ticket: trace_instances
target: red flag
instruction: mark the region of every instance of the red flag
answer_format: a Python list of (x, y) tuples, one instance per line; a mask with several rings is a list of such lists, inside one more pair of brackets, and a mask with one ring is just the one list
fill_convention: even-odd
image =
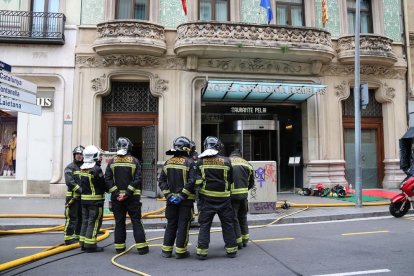
[(182, 3), (182, 7), (185, 15), (187, 15), (187, 9), (186, 0), (181, 0)]
[(328, 16), (327, 0), (322, 0), (322, 19), (323, 27), (325, 27), (326, 23), (327, 22), (329, 17)]

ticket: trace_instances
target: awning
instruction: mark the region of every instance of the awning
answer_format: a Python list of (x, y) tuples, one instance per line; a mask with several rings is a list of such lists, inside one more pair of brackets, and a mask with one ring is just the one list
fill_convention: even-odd
[(202, 100), (214, 102), (218, 101), (233, 102), (262, 102), (266, 103), (281, 102), (290, 102), (297, 103), (305, 101), (310, 97), (316, 94), (324, 94), (326, 90), (326, 85), (307, 84), (295, 83), (283, 83), (243, 81), (221, 80), (209, 80), (207, 84), (202, 91)]
[(407, 131), (401, 138), (402, 139), (413, 139), (414, 137), (414, 127), (410, 127)]

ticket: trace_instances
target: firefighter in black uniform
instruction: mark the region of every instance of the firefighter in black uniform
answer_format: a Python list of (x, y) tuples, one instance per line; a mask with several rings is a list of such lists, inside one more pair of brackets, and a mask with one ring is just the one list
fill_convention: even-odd
[(64, 169), (65, 180), (67, 187), (66, 199), (65, 208), (65, 218), (66, 218), (64, 230), (64, 240), (66, 245), (67, 245), (79, 242), (79, 236), (81, 228), (82, 222), (82, 212), (80, 200), (80, 182), (79, 175), (80, 167), (83, 163), (83, 153), (84, 147), (80, 145), (73, 149), (73, 162), (66, 166), (65, 171)]
[(106, 189), (103, 173), (100, 167), (101, 155), (101, 150), (92, 145), (85, 148), (83, 153), (84, 157), (84, 162), (79, 173), (82, 192), (81, 195), (82, 217), (82, 224), (80, 236), (80, 243), (82, 247), (82, 251), (86, 251), (87, 253), (98, 252), (103, 252), (103, 247), (97, 247), (97, 235), (101, 227), (103, 215), (103, 207), (105, 198), (104, 196)]
[(204, 152), (198, 156), (199, 158), (196, 165), (196, 181), (195, 189), (199, 191), (200, 201), (199, 219), (200, 227), (196, 252), (199, 259), (204, 260), (207, 258), (210, 239), (210, 228), (215, 214), (218, 214), (221, 224), (226, 253), (228, 257), (235, 257), (238, 249), (233, 224), (233, 220), (234, 214), (231, 206), (230, 193), (230, 184), (233, 182), (232, 177), (232, 169), (230, 159), (219, 154), (221, 143), (217, 137), (209, 136), (204, 140)]
[(117, 141), (117, 155), (108, 162), (105, 174), (105, 180), (111, 194), (112, 207), (115, 219), (115, 241), (114, 245), (117, 253), (125, 252), (126, 246), (126, 214), (128, 213), (131, 219), (134, 237), (138, 254), (143, 255), (149, 253), (149, 248), (146, 240), (145, 231), (141, 219), (141, 208), (142, 204), (140, 200), (142, 185), (141, 165), (137, 158), (131, 156), (131, 152), (133, 145), (129, 139), (121, 136)]
[(162, 248), (162, 256), (169, 259), (172, 255), (174, 242), (176, 239), (176, 259), (188, 258), (189, 254), (187, 247), (189, 236), (189, 230), (194, 211), (194, 203), (195, 197), (194, 193), (190, 192), (191, 186), (194, 190), (195, 174), (195, 166), (191, 156), (189, 156), (191, 149), (190, 139), (180, 136), (173, 141), (173, 148), (165, 153), (168, 155), (173, 155), (173, 157), (166, 161), (161, 172), (159, 179), (159, 186), (167, 200), (165, 215), (167, 219), (167, 224), (164, 236), (164, 240)]
[(246, 246), (249, 239), (249, 234), (247, 218), (248, 206), (248, 191), (254, 187), (254, 173), (252, 165), (246, 160), (242, 158), (241, 154), (239, 149), (235, 149), (230, 155), (229, 159), (230, 158), (233, 170), (233, 182), (231, 185), (231, 202), (234, 213), (234, 225), (236, 237), (237, 244), (239, 249)]

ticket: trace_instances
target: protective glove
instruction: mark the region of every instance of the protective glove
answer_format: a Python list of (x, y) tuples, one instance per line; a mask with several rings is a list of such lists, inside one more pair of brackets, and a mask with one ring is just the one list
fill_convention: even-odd
[(174, 203), (175, 200), (176, 202), (177, 198), (175, 195), (172, 195), (168, 197), (168, 201), (172, 203)]
[(177, 205), (181, 203), (183, 200), (183, 198), (179, 195), (175, 196), (174, 197), (174, 198), (172, 202)]

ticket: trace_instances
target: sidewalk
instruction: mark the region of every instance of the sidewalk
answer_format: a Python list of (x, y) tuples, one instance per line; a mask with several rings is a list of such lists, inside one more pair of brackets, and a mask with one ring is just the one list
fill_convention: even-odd
[[(352, 206), (350, 207), (311, 207), (305, 211), (293, 215), (282, 219), (276, 223), (280, 224), (312, 222), (320, 221), (339, 220), (358, 218), (384, 216), (390, 216), (388, 204), (383, 206), (365, 206), (360, 208)], [(23, 197), (0, 197), (1, 214), (64, 214), (64, 199), (57, 199), (34, 197), (36, 198)], [(42, 227), (49, 227), (64, 224), (64, 219), (26, 218), (0, 218), (0, 230)], [(294, 194), (282, 193), (278, 195), (278, 202), (286, 200), (288, 203), (309, 204), (337, 204), (346, 203), (335, 199), (310, 196), (303, 196)], [(249, 225), (260, 225), (269, 223), (282, 216), (298, 211), (304, 208), (290, 208), (286, 210), (278, 208), (275, 213), (267, 214), (248, 214)], [(161, 201), (156, 199), (143, 197), (142, 200), (143, 205), (142, 210), (143, 213), (159, 209), (165, 206), (165, 201)], [(146, 229), (164, 228), (166, 221), (165, 219), (145, 219), (144, 224)], [(103, 228), (113, 225), (114, 221), (103, 221)], [(213, 221), (213, 226), (219, 226), (220, 224), (217, 215)], [(411, 208), (410, 213), (414, 213)], [(389, 201), (387, 198), (383, 201)]]

